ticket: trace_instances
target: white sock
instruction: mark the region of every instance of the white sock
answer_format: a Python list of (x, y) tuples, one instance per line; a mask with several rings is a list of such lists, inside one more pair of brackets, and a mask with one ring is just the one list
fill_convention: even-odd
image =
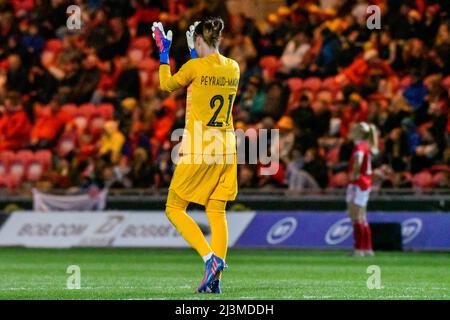
[(212, 257), (213, 253), (214, 252), (211, 252), (207, 254), (208, 255), (202, 256), (202, 258), (205, 263)]

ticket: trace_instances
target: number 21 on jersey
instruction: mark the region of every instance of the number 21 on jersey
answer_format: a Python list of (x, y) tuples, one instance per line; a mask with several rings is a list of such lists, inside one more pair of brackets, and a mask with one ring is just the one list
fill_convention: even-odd
[(229, 126), (229, 120), (231, 113), (233, 100), (234, 98), (234, 94), (230, 94), (228, 97), (228, 109), (227, 107), (225, 122), (216, 121), (221, 112), (224, 105), (225, 101), (224, 97), (221, 95), (217, 95), (213, 96), (210, 102), (210, 105), (211, 109), (215, 109), (215, 111), (212, 117), (208, 123), (207, 126), (214, 127), (218, 127)]

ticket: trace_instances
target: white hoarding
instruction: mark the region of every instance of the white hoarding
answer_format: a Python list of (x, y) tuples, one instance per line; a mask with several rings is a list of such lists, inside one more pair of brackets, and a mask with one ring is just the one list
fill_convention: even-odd
[[(0, 246), (17, 246), (51, 248), (86, 247), (189, 247), (167, 218), (164, 212), (125, 212), (121, 211), (97, 212), (60, 212), (40, 213), (23, 211), (13, 213), (1, 227), (0, 232)], [(229, 232), (229, 246), (233, 246), (256, 214), (253, 212), (228, 212), (227, 216)], [(194, 212), (190, 214), (196, 222), (197, 221), (208, 240), (210, 235), (209, 222), (204, 212)]]

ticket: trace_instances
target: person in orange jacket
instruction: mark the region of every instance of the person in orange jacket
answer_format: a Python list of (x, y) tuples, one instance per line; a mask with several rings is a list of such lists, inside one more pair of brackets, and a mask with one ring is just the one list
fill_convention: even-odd
[(61, 108), (59, 101), (55, 98), (53, 98), (48, 105), (39, 108), (36, 113), (36, 120), (31, 132), (31, 145), (36, 149), (53, 147), (59, 135), (66, 124), (72, 121), (72, 116), (63, 110)]
[(17, 150), (23, 148), (29, 144), (31, 129), (31, 125), (27, 115), (23, 109), (20, 96), (17, 92), (10, 92), (5, 97), (2, 115), (0, 117), (0, 151), (7, 150)]

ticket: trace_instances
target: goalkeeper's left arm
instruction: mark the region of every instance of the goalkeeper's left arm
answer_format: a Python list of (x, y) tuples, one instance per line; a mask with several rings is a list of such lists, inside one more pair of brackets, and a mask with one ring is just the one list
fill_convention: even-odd
[(159, 50), (160, 60), (159, 74), (161, 90), (171, 92), (188, 85), (191, 83), (194, 77), (194, 69), (189, 61), (181, 67), (181, 69), (176, 73), (172, 77), (169, 62), (169, 53), (172, 40), (172, 31), (170, 30), (165, 34), (162, 22), (154, 22), (152, 28), (153, 33), (152, 34)]

